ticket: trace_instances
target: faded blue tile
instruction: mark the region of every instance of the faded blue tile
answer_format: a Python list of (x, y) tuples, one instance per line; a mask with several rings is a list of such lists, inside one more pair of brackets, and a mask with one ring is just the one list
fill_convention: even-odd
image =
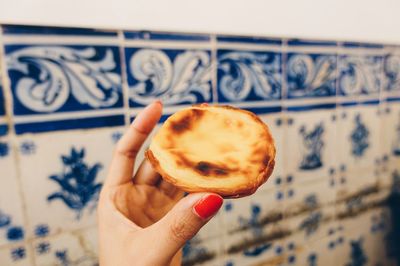
[[(383, 90), (390, 92), (399, 92), (397, 98), (400, 98), (400, 54), (396, 54), (390, 53), (386, 55), (385, 55), (383, 59), (383, 69), (384, 75)], [(392, 98), (396, 98), (396, 97), (389, 97)]]
[(270, 45), (280, 45), (282, 44), (282, 40), (278, 38), (267, 38), (259, 37), (239, 36), (220, 35), (216, 37), (218, 42), (240, 43), (249, 44)]
[(13, 95), (15, 115), (27, 115), (45, 113), (66, 112), (123, 107), (120, 71), (121, 71), (118, 47), (76, 45), (72, 46), (42, 45), (6, 45), (6, 61)]
[(158, 32), (148, 31), (126, 31), (125, 30), (124, 35), (127, 40), (151, 40), (174, 41), (207, 41), (211, 40), (209, 35), (199, 34), (195, 34), (173, 33)]
[(345, 42), (341, 44), (343, 47), (354, 48), (383, 48), (383, 44), (371, 43), (353, 42)]
[(0, 117), (5, 115), (5, 99), (3, 93), (3, 88), (1, 82), (0, 83)]
[(166, 49), (137, 48), (125, 48), (125, 54), (127, 65), (127, 79), (129, 87), (129, 101), (131, 107), (144, 106), (152, 102), (156, 99), (162, 100), (165, 106), (171, 105), (192, 104), (213, 101), (213, 92), (211, 82), (212, 71), (211, 60), (211, 52), (207, 50)]
[(340, 55), (338, 58), (338, 85), (339, 87), (338, 94), (343, 96), (372, 95), (378, 95), (382, 85), (382, 80), (381, 75), (383, 70), (382, 67), (382, 61), (383, 57), (378, 55)]
[[(3, 88), (0, 80), (0, 136), (2, 136), (6, 135), (8, 131), (8, 127), (5, 121), (4, 122), (5, 114), (5, 98), (3, 94)], [(2, 120), (4, 121), (1, 121)]]
[(312, 40), (301, 39), (291, 39), (287, 41), (287, 44), (291, 46), (327, 46), (332, 47), (337, 46), (337, 42), (333, 41)]
[(265, 52), (223, 49), (217, 51), (218, 64), (217, 77), (218, 101), (222, 103), (250, 101), (280, 101), (282, 93), (282, 54), (278, 52), (266, 51)]
[(19, 123), (15, 125), (15, 130), (17, 134), (30, 133), (38, 133), (50, 131), (58, 131), (75, 129), (79, 128), (84, 129), (106, 127), (108, 127), (124, 125), (124, 115), (120, 115), (108, 116), (101, 117), (85, 118), (77, 118), (69, 120), (48, 121), (42, 122), (33, 122)]
[(117, 36), (117, 31), (108, 30), (110, 31), (85, 28), (80, 28), (50, 27), (36, 26), (14, 25), (2, 25), (3, 33), (6, 35), (38, 35), (36, 34), (45, 35), (61, 35), (84, 36)]
[(8, 130), (8, 126), (5, 124), (0, 124), (0, 136), (3, 136), (7, 134)]
[(322, 54), (300, 53), (288, 53), (286, 66), (287, 92), (288, 99), (301, 98), (326, 97), (334, 97), (336, 94), (337, 59), (336, 54)]

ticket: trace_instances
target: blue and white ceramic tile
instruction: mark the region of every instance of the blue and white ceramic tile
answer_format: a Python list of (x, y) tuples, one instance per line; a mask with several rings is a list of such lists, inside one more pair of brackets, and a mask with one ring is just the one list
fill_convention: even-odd
[(261, 119), (268, 127), (274, 139), (276, 151), (275, 161), (275, 165), (274, 170), (271, 177), (268, 179), (266, 184), (258, 189), (263, 189), (267, 190), (270, 188), (272, 188), (277, 181), (275, 180), (279, 177), (281, 177), (284, 175), (285, 157), (284, 153), (285, 151), (284, 142), (286, 131), (286, 126), (284, 122), (284, 117), (282, 113), (273, 113), (269, 114), (258, 114)]
[(37, 236), (37, 229), (45, 226), (51, 234), (60, 232), (64, 230), (74, 229), (95, 224), (96, 218), (95, 211), (100, 190), (107, 173), (107, 169), (112, 157), (113, 149), (115, 144), (114, 135), (115, 129), (103, 129), (95, 132), (91, 131), (60, 132), (43, 135), (28, 135), (18, 138), (18, 143), (21, 179), (26, 201), (28, 219), (30, 227), (26, 234), (30, 236)]
[(335, 112), (330, 109), (320, 109), (315, 111), (301, 112), (291, 112), (287, 113), (288, 119), (288, 124), (285, 156), (287, 160), (287, 168), (288, 174), (295, 176), (294, 182), (297, 184), (317, 179), (326, 178), (329, 176), (329, 172), (332, 167), (335, 167), (337, 159), (335, 155), (336, 146), (333, 140), (336, 139), (337, 123), (337, 118)]
[(285, 265), (301, 265), (314, 266), (337, 265), (346, 265), (340, 261), (345, 251), (345, 247), (344, 243), (346, 239), (343, 228), (336, 223), (331, 226), (326, 228), (328, 232), (327, 236), (316, 241), (310, 242), (304, 240), (300, 233), (292, 235), (286, 239), (285, 246), (290, 250), (286, 254)]
[(248, 197), (231, 200), (226, 200), (222, 210), (224, 219), (223, 221), (224, 227), (229, 234), (248, 228), (252, 228), (261, 234), (265, 231), (267, 231), (272, 227), (269, 225), (281, 222), (283, 213), (282, 211), (284, 196), (283, 192), (284, 192), (283, 188), (278, 188), (266, 191), (262, 190), (258, 191), (254, 194)]
[(221, 237), (224, 233), (224, 231), (220, 229), (223, 228), (223, 212), (221, 209), (206, 225), (202, 227), (198, 233), (196, 234), (197, 240), (201, 242), (207, 240), (214, 238)]
[(284, 203), (284, 216), (291, 231), (294, 232), (299, 232), (299, 236), (303, 237), (305, 242), (310, 242), (315, 241), (326, 236), (325, 228), (327, 223), (335, 218), (335, 209), (334, 205), (336, 198), (336, 189), (332, 187), (329, 178), (295, 186), (288, 186), (286, 190), (287, 198)]
[(218, 102), (228, 104), (236, 105), (244, 107), (258, 105), (263, 102), (262, 107), (268, 107), (278, 105), (282, 95), (282, 64), (281, 41), (273, 39), (257, 39), (242, 37), (225, 37), (221, 36), (217, 38), (217, 76)]
[(296, 40), (288, 40), (288, 51), (286, 59), (286, 74), (287, 96), (288, 99), (302, 98), (335, 97), (336, 93), (337, 63), (337, 46), (335, 42), (316, 42)]
[(30, 248), (28, 245), (21, 243), (23, 244), (15, 244), (7, 246), (0, 248), (0, 264), (2, 265), (29, 266), (35, 265), (33, 263), (33, 256)]
[(37, 238), (32, 242), (32, 246), (37, 266), (38, 265), (98, 265), (97, 230), (96, 228), (89, 229), (65, 233), (50, 237)]
[(364, 191), (368, 191), (377, 189), (378, 184), (379, 176), (376, 171), (372, 168), (368, 168), (352, 171), (347, 170), (347, 168), (340, 168), (338, 175), (340, 178), (341, 186), (338, 186), (337, 191), (337, 195), (338, 199), (347, 199), (343, 206), (343, 207), (347, 209), (355, 207), (362, 203), (362, 197), (357, 196)]
[[(127, 82), (129, 89), (129, 107), (134, 108), (142, 107), (157, 99), (162, 101), (166, 107), (171, 106), (179, 106), (198, 103), (215, 101), (214, 96), (211, 79), (214, 71), (212, 63), (209, 37), (198, 35), (179, 35), (169, 36), (165, 34), (162, 36), (156, 33), (147, 33), (143, 34), (132, 32), (125, 32), (125, 53)], [(162, 43), (169, 40), (167, 49)]]
[(26, 225), (24, 221), (23, 204), (18, 182), (17, 169), (17, 165), (15, 159), (15, 155), (13, 150), (11, 141), (7, 138), (0, 138), (0, 167), (1, 171), (0, 176), (0, 246), (6, 244), (17, 243), (26, 240)]
[(382, 159), (387, 160), (389, 164), (393, 164), (395, 165), (400, 163), (400, 105), (393, 102), (386, 102), (381, 111), (381, 116), (382, 134), (386, 136), (381, 138)]
[[(8, 74), (11, 83), (16, 129), (17, 134), (28, 132), (34, 132), (112, 126), (124, 124), (121, 70), (121, 64), (118, 45), (110, 44), (110, 40), (117, 42), (117, 36), (111, 37), (106, 32), (104, 37), (94, 37), (89, 34), (82, 40), (82, 36), (76, 37), (72, 43), (70, 35), (66, 37), (64, 33), (53, 32), (57, 37), (50, 37), (40, 31), (28, 34), (23, 32), (25, 27), (21, 27), (21, 32), (4, 27), (5, 57)], [(88, 41), (96, 44), (87, 44)]]
[(399, 46), (394, 48), (389, 48), (385, 55), (383, 59), (383, 84), (384, 98), (391, 100), (400, 100), (400, 50)]
[[(4, 93), (4, 88), (2, 84), (2, 79), (1, 70), (1, 66), (0, 69), (0, 137), (6, 135), (8, 131), (8, 127), (6, 117), (6, 105)], [(3, 60), (2, 56), (0, 56), (0, 60)]]
[(365, 212), (355, 217), (343, 221), (343, 225), (345, 229), (346, 237), (345, 244), (347, 248), (345, 255), (346, 261), (348, 263), (359, 263), (355, 265), (393, 265), (387, 257), (385, 250), (387, 243), (386, 237), (388, 232), (389, 224), (386, 223), (390, 220), (390, 213), (384, 209), (373, 209), (373, 210)]
[[(231, 266), (232, 265), (236, 266), (249, 265), (283, 265), (285, 250), (283, 244), (283, 238), (278, 236), (264, 242), (255, 243), (254, 240), (260, 237), (259, 232), (255, 232), (253, 228), (249, 230), (243, 231), (233, 234), (229, 234), (226, 238), (224, 242), (225, 257), (224, 261), (221, 265)], [(272, 236), (283, 228), (276, 227), (263, 236), (267, 238)]]
[(375, 166), (376, 160), (380, 158), (380, 118), (378, 105), (370, 104), (372, 105), (361, 105), (354, 107), (338, 109), (338, 143), (336, 143), (339, 161), (339, 165), (345, 165), (348, 170), (360, 169)]
[(199, 242), (196, 235), (194, 238), (186, 243), (182, 250), (183, 252), (183, 265), (197, 265), (208, 266), (221, 265), (222, 246), (222, 242), (218, 239), (212, 239), (205, 241)]
[[(379, 94), (382, 88), (383, 78), (383, 51), (382, 47), (372, 47), (372, 51), (370, 48), (361, 46), (356, 49), (350, 44), (345, 44), (342, 49), (338, 58), (338, 94), (344, 102), (350, 101), (351, 102), (355, 100), (355, 97), (361, 96), (361, 99), (371, 100), (375, 100), (379, 98)], [(365, 54), (361, 52), (365, 50)]]

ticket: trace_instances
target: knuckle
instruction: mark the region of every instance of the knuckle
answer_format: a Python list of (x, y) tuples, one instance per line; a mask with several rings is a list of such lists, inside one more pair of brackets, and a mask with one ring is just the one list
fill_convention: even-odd
[(125, 157), (129, 159), (135, 159), (136, 155), (137, 155), (138, 151), (134, 149), (127, 149), (123, 142), (118, 142), (117, 147), (116, 145), (115, 153), (121, 156)]
[(187, 241), (193, 237), (197, 230), (196, 229), (187, 219), (175, 219), (171, 225), (170, 228), (170, 234), (174, 240), (181, 242)]

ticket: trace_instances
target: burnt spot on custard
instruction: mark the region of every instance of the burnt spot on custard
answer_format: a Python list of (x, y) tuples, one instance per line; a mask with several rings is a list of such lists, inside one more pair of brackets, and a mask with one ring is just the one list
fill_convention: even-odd
[(217, 164), (204, 161), (196, 162), (193, 161), (188, 158), (187, 157), (183, 152), (177, 151), (171, 151), (172, 154), (174, 154), (177, 166), (184, 168), (191, 168), (195, 171), (203, 176), (207, 177), (210, 176), (218, 176), (220, 177), (229, 176), (229, 174), (234, 172), (238, 172), (239, 168), (231, 168), (224, 164)]
[(200, 161), (202, 162), (198, 162), (195, 167), (196, 170), (203, 175), (208, 176), (212, 175), (219, 176), (224, 176), (228, 174), (229, 170), (215, 164), (213, 164), (208, 162)]
[(180, 118), (175, 121), (171, 121), (170, 126), (170, 128), (173, 133), (180, 134), (184, 133), (184, 132), (192, 129), (194, 124), (203, 117), (205, 111), (200, 109), (192, 109), (192, 110)]

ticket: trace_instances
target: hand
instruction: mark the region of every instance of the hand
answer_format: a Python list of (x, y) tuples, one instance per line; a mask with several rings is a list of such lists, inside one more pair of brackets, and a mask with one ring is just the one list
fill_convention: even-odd
[(145, 159), (132, 179), (135, 158), (143, 143), (160, 118), (162, 111), (162, 106), (161, 102), (155, 102), (147, 107), (138, 115), (125, 134), (120, 140), (117, 145), (107, 178), (101, 192), (98, 207), (99, 251), (100, 266), (149, 265), (180, 265), (182, 257), (181, 249), (185, 242), (191, 239), (211, 218), (220, 208), (223, 201), (221, 197), (215, 194), (205, 193), (196, 193), (183, 197), (183, 192), (165, 181), (153, 170), (150, 163)]

